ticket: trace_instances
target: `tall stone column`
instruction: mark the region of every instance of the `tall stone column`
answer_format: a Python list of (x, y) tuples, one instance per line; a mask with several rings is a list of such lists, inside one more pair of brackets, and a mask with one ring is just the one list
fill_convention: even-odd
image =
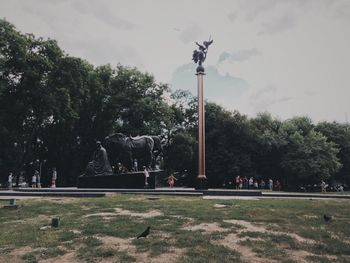
[(198, 179), (201, 180), (206, 179), (205, 170), (205, 116), (204, 101), (203, 82), (203, 78), (205, 74), (203, 71), (199, 71), (196, 75), (197, 75), (198, 95)]
[(202, 64), (206, 58), (209, 46), (214, 42), (209, 37), (209, 40), (203, 42), (203, 44), (196, 43), (198, 50), (194, 50), (192, 58), (193, 61), (198, 64), (196, 71), (197, 78), (198, 96), (198, 172), (196, 189), (200, 190), (207, 189), (207, 180), (205, 168), (205, 113), (204, 102), (203, 79), (205, 74), (205, 70)]

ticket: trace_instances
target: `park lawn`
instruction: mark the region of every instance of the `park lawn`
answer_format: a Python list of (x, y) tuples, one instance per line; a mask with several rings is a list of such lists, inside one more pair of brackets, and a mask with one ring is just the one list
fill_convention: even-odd
[[(101, 198), (58, 198), (54, 199), (42, 198), (18, 201), (19, 209), (0, 208), (0, 262), (63, 262), (238, 262), (350, 262), (350, 200), (282, 199), (240, 200), (205, 200), (199, 197), (180, 197), (160, 196), (159, 199), (141, 195), (117, 195)], [(151, 234), (146, 238), (135, 239), (147, 226), (151, 226)], [(57, 229), (49, 227), (53, 217), (60, 217), (60, 225)], [(326, 224), (323, 218), (323, 214), (332, 215), (332, 220)]]

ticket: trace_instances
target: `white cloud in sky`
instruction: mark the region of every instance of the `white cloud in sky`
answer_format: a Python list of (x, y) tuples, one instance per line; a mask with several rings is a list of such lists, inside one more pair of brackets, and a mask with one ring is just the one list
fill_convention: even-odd
[(201, 32), (201, 28), (197, 25), (191, 25), (180, 32), (179, 38), (183, 43), (187, 44), (191, 42), (193, 42), (192, 43), (196, 41)]
[(306, 115), (316, 121), (325, 120), (345, 121), (344, 116), (350, 113), (350, 105), (347, 100), (350, 96), (350, 51), (350, 0), (261, 0), (183, 1), (158, 0), (146, 1), (98, 0), (11, 0), (0, 0), (0, 17), (4, 17), (15, 25), (20, 31), (58, 40), (59, 45), (70, 55), (81, 57), (96, 65), (106, 64), (135, 66), (142, 70), (152, 73), (158, 81), (172, 84), (172, 89), (185, 88), (196, 93), (195, 65), (190, 66), (195, 41), (201, 42), (211, 35), (214, 40), (204, 64), (206, 68), (205, 85), (206, 98), (232, 110), (236, 109), (253, 117), (259, 111), (267, 110), (273, 114), (284, 119), (299, 115)]
[(296, 22), (296, 17), (291, 14), (292, 13), (288, 13), (284, 15), (261, 23), (262, 27), (262, 30), (258, 33), (261, 34), (277, 34), (285, 31), (295, 26)]
[(219, 64), (224, 62), (225, 61), (231, 62), (231, 63), (235, 61), (244, 61), (254, 56), (257, 56), (261, 54), (256, 48), (252, 49), (249, 49), (239, 50), (235, 52), (228, 52), (224, 51), (224, 52), (220, 54), (218, 62)]

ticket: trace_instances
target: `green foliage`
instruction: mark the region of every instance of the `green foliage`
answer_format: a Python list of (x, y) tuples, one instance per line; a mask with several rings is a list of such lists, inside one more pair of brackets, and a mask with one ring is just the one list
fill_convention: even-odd
[(87, 162), (89, 161), (95, 140), (101, 140), (111, 132), (121, 132), (134, 135), (152, 134), (157, 135), (164, 133), (170, 128), (174, 110), (166, 103), (167, 85), (156, 83), (153, 76), (147, 73), (143, 73), (134, 68), (128, 68), (120, 65), (114, 70), (108, 65), (94, 68), (91, 64), (83, 60), (65, 55), (54, 40), (37, 39), (33, 36), (21, 34), (8, 22), (1, 20), (0, 25), (0, 102), (2, 106), (0, 112), (0, 145), (3, 150), (0, 154), (0, 169), (3, 181), (10, 170), (14, 171), (17, 176), (21, 170), (26, 170), (27, 182), (35, 169), (39, 169), (39, 162), (44, 163), (42, 168), (44, 183), (49, 184), (50, 170), (53, 166), (58, 168), (58, 185), (75, 185), (76, 177), (83, 172)]
[(206, 103), (206, 152), (207, 174), (210, 182), (217, 187), (222, 185), (223, 181), (231, 179), (232, 180), (234, 176), (240, 174), (248, 175), (253, 173), (251, 154), (252, 148), (254, 143), (252, 134), (249, 127), (250, 125), (247, 117), (237, 112), (230, 112), (215, 104), (211, 103)]
[(288, 144), (284, 146), (285, 151), (282, 158), (281, 166), (285, 173), (290, 175), (290, 181), (305, 183), (319, 182), (321, 179), (325, 180), (338, 171), (341, 165), (337, 156), (339, 150), (333, 142), (327, 142), (327, 138), (315, 130), (311, 125), (309, 120), (303, 120), (297, 118), (285, 122), (279, 131)]
[[(174, 171), (181, 172), (182, 174), (189, 173), (194, 173), (195, 169), (196, 158), (195, 153), (197, 144), (195, 138), (185, 131), (181, 131), (171, 136), (170, 140), (168, 145), (165, 150), (165, 161), (167, 165), (168, 172), (171, 173), (176, 172)], [(190, 184), (191, 182), (186, 181)]]
[(327, 139), (327, 141), (335, 143), (336, 147), (340, 149), (339, 150), (338, 157), (342, 165), (341, 169), (335, 174), (334, 179), (340, 181), (347, 182), (350, 186), (350, 124), (342, 124), (334, 122), (330, 123), (326, 122), (321, 122), (314, 128), (319, 132), (323, 134)]

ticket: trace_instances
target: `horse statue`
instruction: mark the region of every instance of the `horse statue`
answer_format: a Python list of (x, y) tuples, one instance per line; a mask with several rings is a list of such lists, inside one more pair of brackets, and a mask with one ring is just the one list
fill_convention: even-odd
[(143, 161), (142, 166), (151, 167), (153, 159), (153, 151), (156, 150), (158, 156), (162, 152), (162, 148), (160, 140), (157, 136), (146, 136), (130, 137), (120, 133), (116, 133), (108, 136), (105, 139), (106, 148), (110, 157), (112, 165), (115, 164), (116, 159), (119, 159), (124, 166), (129, 170), (132, 170), (133, 164), (133, 160), (136, 158)]
[(152, 138), (154, 142), (153, 155), (154, 160), (156, 160), (159, 155), (163, 153), (163, 149), (161, 141), (162, 140), (158, 137), (160, 136), (156, 136), (152, 135), (151, 138)]

